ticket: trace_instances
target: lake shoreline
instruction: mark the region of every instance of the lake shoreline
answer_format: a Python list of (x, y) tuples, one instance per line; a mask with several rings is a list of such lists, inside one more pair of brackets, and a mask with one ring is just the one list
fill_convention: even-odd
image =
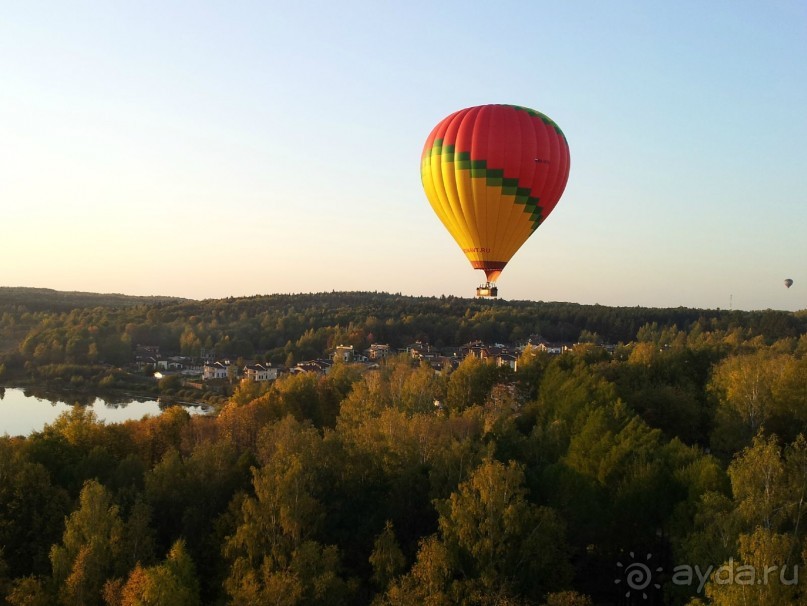
[(122, 423), (139, 420), (146, 416), (160, 416), (166, 409), (176, 406), (181, 406), (191, 414), (216, 414), (216, 408), (208, 403), (200, 402), (190, 402), (177, 399), (143, 396), (139, 394), (126, 394), (118, 392), (113, 395), (82, 393), (81, 399), (76, 398), (76, 392), (69, 393), (7, 385), (0, 386), (0, 435), (29, 436), (40, 431), (76, 406), (92, 410), (101, 422), (108, 423)]
[(152, 376), (141, 375), (119, 368), (102, 368), (78, 365), (71, 368), (73, 374), (48, 373), (46, 367), (36, 368), (35, 373), (5, 372), (0, 381), (0, 387), (4, 386), (36, 391), (35, 393), (53, 393), (74, 396), (79, 403), (84, 404), (94, 401), (95, 397), (100, 397), (108, 401), (138, 399), (158, 399), (170, 402), (189, 404), (197, 403), (217, 407), (226, 402), (226, 394), (217, 391), (203, 390), (185, 384), (166, 386)]
[(47, 382), (29, 383), (15, 383), (0, 383), (0, 393), (7, 389), (18, 389), (33, 397), (54, 402), (61, 402), (68, 403), (68, 399), (79, 405), (88, 405), (100, 399), (108, 404), (125, 404), (131, 402), (157, 401), (164, 407), (176, 405), (189, 406), (201, 406), (213, 408), (215, 404), (202, 400), (191, 400), (157, 391), (134, 391), (126, 389), (78, 388), (67, 386), (60, 382), (56, 383)]

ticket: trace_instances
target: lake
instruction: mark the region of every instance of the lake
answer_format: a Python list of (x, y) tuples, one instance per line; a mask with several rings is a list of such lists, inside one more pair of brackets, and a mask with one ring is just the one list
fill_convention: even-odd
[[(63, 394), (55, 395), (34, 394), (33, 390), (7, 387), (0, 387), (0, 436), (6, 434), (12, 436), (26, 436), (35, 431), (41, 431), (45, 425), (53, 422), (60, 414), (71, 409), (73, 404), (78, 403), (91, 409), (99, 419), (107, 423), (112, 423), (141, 419), (144, 415), (156, 416), (162, 413), (160, 402), (152, 399), (116, 398), (111, 397), (105, 398), (92, 396)], [(182, 404), (190, 414), (205, 414), (213, 409), (206, 404)]]

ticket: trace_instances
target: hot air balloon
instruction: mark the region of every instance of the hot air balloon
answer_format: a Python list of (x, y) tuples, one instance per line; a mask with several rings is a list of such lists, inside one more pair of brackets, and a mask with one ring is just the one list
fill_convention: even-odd
[(570, 165), (569, 149), (565, 136), (556, 123), (540, 112), (520, 106), (494, 104), (466, 108), (451, 114), (438, 123), (426, 140), (421, 159), (421, 179), (427, 197), (434, 211), (458, 244), (474, 268), (485, 272), (486, 284), (477, 288), (477, 296), (497, 296), (495, 282), (514, 254), (555, 208), (567, 183)]
[(793, 280), (789, 278), (784, 280), (784, 283), (787, 288), (789, 288), (792, 286), (793, 282)]

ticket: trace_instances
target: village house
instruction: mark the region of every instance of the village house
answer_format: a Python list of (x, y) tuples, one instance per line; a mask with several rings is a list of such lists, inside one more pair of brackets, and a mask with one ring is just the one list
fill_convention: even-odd
[(538, 335), (531, 335), (527, 344), (540, 351), (545, 352), (551, 355), (559, 355), (567, 351), (573, 350), (574, 344), (567, 342), (551, 342)]
[(142, 358), (160, 358), (160, 349), (158, 345), (149, 345), (137, 344), (135, 347), (135, 359), (138, 360)]
[(364, 352), (366, 356), (369, 360), (376, 361), (384, 359), (390, 355), (391, 351), (389, 344), (371, 344), (369, 348)]
[(420, 360), (431, 360), (439, 356), (439, 352), (429, 344), (421, 341), (416, 341), (415, 343), (407, 346), (406, 351), (413, 359)]
[(327, 375), (330, 371), (332, 364), (332, 360), (325, 360), (319, 359), (317, 360), (312, 360), (299, 362), (295, 367), (290, 369), (291, 374), (295, 374), (305, 372)]
[(138, 370), (141, 372), (165, 368), (165, 365), (161, 366), (161, 362), (159, 358), (148, 356), (141, 356), (137, 358), (135, 363)]
[(352, 345), (338, 345), (335, 350), (333, 357), (334, 361), (341, 361), (346, 363), (354, 361), (354, 349)]
[(199, 361), (188, 358), (184, 363), (181, 370), (181, 374), (185, 376), (194, 377), (203, 375), (203, 371), (204, 365)]
[(228, 368), (230, 365), (220, 361), (214, 362), (206, 362), (203, 367), (202, 379), (206, 381), (211, 380), (228, 379)]
[(572, 351), (575, 345), (571, 343), (551, 343), (545, 344), (541, 343), (537, 348), (541, 351), (543, 351), (552, 355), (559, 355), (568, 351)]
[(460, 354), (463, 358), (468, 357), (474, 357), (486, 361), (492, 361), (497, 367), (508, 366), (514, 370), (517, 370), (517, 350), (511, 347), (498, 343), (494, 345), (486, 345), (481, 341), (475, 341), (463, 345), (460, 349)]
[(271, 366), (271, 364), (266, 364), (257, 363), (245, 365), (242, 371), (242, 375), (245, 379), (257, 382), (263, 382), (277, 379), (278, 373), (278, 369)]
[(430, 360), (429, 364), (436, 374), (440, 375), (451, 372), (457, 368), (460, 362), (459, 358), (452, 356), (446, 356), (442, 355)]
[(155, 345), (143, 345), (137, 344), (134, 353), (135, 364), (140, 372), (151, 370), (167, 369), (167, 362), (161, 359), (159, 346)]
[(465, 344), (459, 347), (459, 356), (463, 359), (469, 356), (477, 357), (481, 359), (482, 355), (481, 353), (485, 346), (481, 340), (477, 340)]
[(508, 353), (500, 353), (495, 358), (495, 362), (498, 367), (509, 366), (513, 371), (517, 371), (518, 367), (518, 359), (515, 355)]

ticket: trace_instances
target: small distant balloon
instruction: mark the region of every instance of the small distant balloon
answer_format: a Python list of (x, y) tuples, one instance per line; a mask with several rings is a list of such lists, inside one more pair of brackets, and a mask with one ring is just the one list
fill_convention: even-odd
[(784, 280), (784, 283), (787, 288), (789, 288), (792, 286), (793, 282), (793, 280), (789, 278)]

